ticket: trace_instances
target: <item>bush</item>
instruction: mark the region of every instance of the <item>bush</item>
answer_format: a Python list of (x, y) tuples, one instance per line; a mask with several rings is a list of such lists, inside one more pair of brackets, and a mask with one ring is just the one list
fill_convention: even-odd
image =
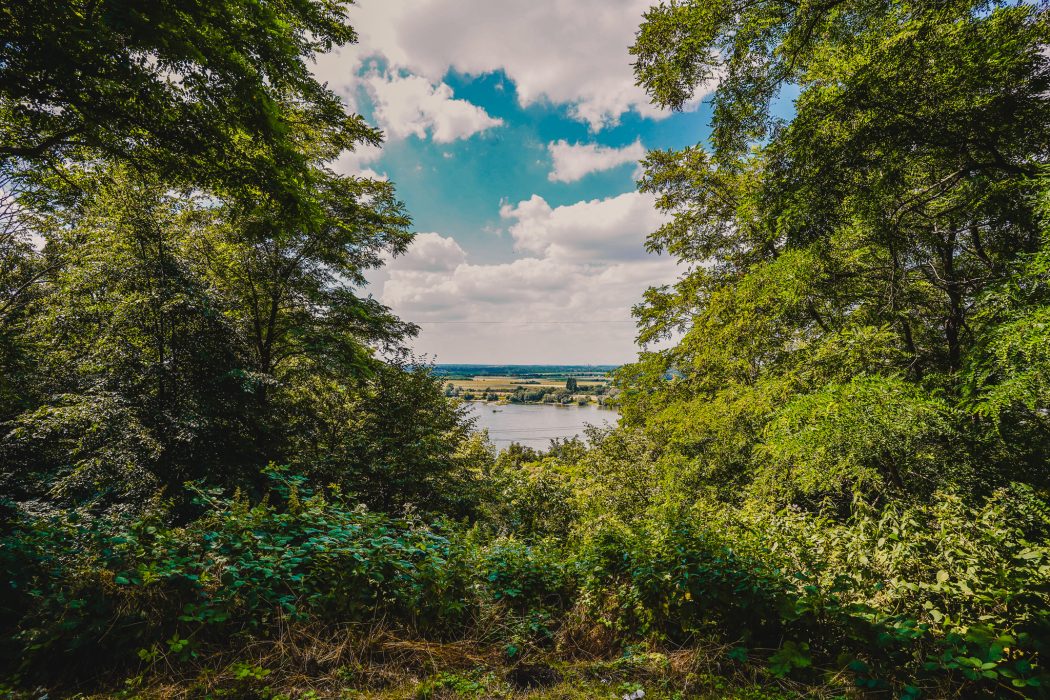
[(129, 521), (91, 520), (70, 515), (23, 521), (3, 539), (2, 573), (13, 593), (2, 607), (3, 639), (20, 653), (4, 654), (6, 659), (22, 659), (26, 667), (60, 653), (83, 658), (133, 658), (137, 649), (150, 649), (167, 638), (193, 640), (193, 644), (263, 628), (278, 621), (318, 618), (365, 620), (384, 616), (415, 629), (440, 634), (461, 625), (470, 614), (470, 564), (461, 542), (441, 525), (394, 519), (349, 506), (336, 494), (311, 493), (302, 480), (273, 469), (273, 500), (251, 505), (242, 497), (226, 498), (209, 490), (197, 489), (198, 502), (208, 512), (182, 529), (164, 525), (165, 513), (158, 507), (147, 517)]
[(5, 660), (0, 672), (31, 675), (38, 670), (55, 681), (47, 662), (59, 655), (69, 661), (66, 670), (75, 676), (101, 663), (107, 670), (168, 654), (186, 660), (227, 647), (236, 638), (268, 637), (274, 627), (291, 623), (384, 621), (390, 627), (438, 638), (467, 636), (485, 608), (500, 608), (508, 644), (517, 648), (533, 639), (550, 639), (553, 615), (573, 599), (572, 561), (552, 541), (533, 545), (506, 536), (490, 541), (450, 524), (389, 517), (349, 503), (337, 490), (313, 491), (304, 479), (273, 467), (267, 473), (272, 487), (269, 496), (254, 505), (241, 495), (224, 496), (217, 490), (194, 486), (195, 501), (205, 514), (181, 527), (174, 526), (166, 503), (152, 503), (143, 516), (91, 518), (69, 511), (44, 517), (17, 515), (0, 543), (0, 574), (8, 593), (0, 603), (0, 649)]
[[(564, 549), (549, 542), (506, 539), (489, 551), (484, 565), (493, 585), (490, 595), (521, 599), (534, 607), (583, 609), (590, 624), (608, 629), (616, 643), (628, 649), (639, 641), (676, 646), (717, 640), (742, 658), (767, 658), (769, 673), (817, 682), (822, 669), (846, 670), (864, 689), (893, 690), (905, 696), (924, 688), (935, 696), (964, 686), (969, 693), (993, 695), (1007, 688), (1035, 694), (1048, 679), (1040, 659), (1050, 638), (1050, 553), (1045, 545), (1050, 526), (1048, 506), (1029, 489), (1017, 486), (999, 491), (980, 504), (971, 504), (957, 494), (939, 493), (927, 505), (899, 506), (861, 513), (845, 524), (792, 508), (774, 514), (762, 507), (731, 507), (701, 501), (687, 508), (654, 507), (626, 523), (607, 514), (579, 520)], [(559, 585), (576, 598), (552, 605), (550, 591)]]
[(655, 637), (678, 644), (714, 634), (733, 640), (761, 639), (767, 642), (782, 628), (778, 612), (784, 588), (775, 581), (775, 572), (758, 560), (739, 556), (719, 539), (702, 522), (671, 516), (628, 527), (606, 522), (593, 529), (584, 540), (580, 557), (583, 597), (600, 616), (627, 637)]
[(535, 609), (562, 609), (568, 606), (573, 592), (571, 560), (566, 558), (566, 553), (553, 540), (534, 545), (511, 538), (500, 538), (483, 549), (479, 563), (479, 572), (482, 576), (486, 597), (495, 601), (505, 601), (522, 613)]
[[(1050, 507), (1025, 486), (1001, 489), (977, 505), (951, 493), (938, 493), (926, 504), (862, 511), (844, 524), (791, 507), (780, 512), (699, 502), (688, 507), (655, 506), (629, 523), (607, 515), (581, 519), (569, 510), (565, 523), (539, 519), (547, 476), (559, 474), (580, 460), (580, 445), (572, 441), (557, 444), (545, 458), (526, 451), (507, 457), (506, 472), (527, 478), (507, 483), (531, 497), (510, 500), (488, 525), (470, 528), (376, 514), (350, 503), (335, 487), (323, 493), (281, 468), (267, 470), (272, 492), (259, 503), (194, 486), (200, 517), (176, 527), (165, 504), (154, 501), (141, 516), (92, 518), (72, 511), (46, 516), (15, 515), (0, 545), (0, 566), (7, 594), (0, 602), (0, 649), (9, 672), (30, 680), (50, 660), (61, 654), (71, 675), (101, 666), (109, 672), (145, 660), (188, 660), (264, 636), (289, 623), (376, 621), (415, 635), (454, 640), (481, 634), (514, 659), (530, 646), (549, 644), (567, 619), (610, 630), (613, 643), (626, 650), (641, 642), (676, 646), (716, 639), (736, 659), (767, 659), (770, 674), (817, 682), (822, 669), (848, 670), (862, 687), (913, 697), (919, 690), (994, 695), (1005, 689), (1035, 695), (1048, 680), (1042, 661), (1050, 634)], [(500, 620), (497, 628), (476, 626), (483, 620)], [(519, 523), (508, 532), (499, 523)]]
[(681, 643), (716, 636), (725, 643), (778, 648), (769, 660), (773, 674), (806, 673), (815, 660), (839, 668), (849, 667), (863, 688), (899, 690), (965, 685), (973, 693), (997, 694), (1004, 687), (1035, 692), (1049, 681), (1041, 660), (1050, 641), (1050, 508), (1028, 488), (1016, 486), (998, 491), (976, 506), (951, 493), (939, 493), (926, 505), (898, 506), (858, 514), (848, 523), (836, 523), (792, 508), (773, 514), (765, 510), (698, 504), (687, 510), (650, 511), (650, 518), (625, 525), (606, 520), (580, 528), (586, 534), (581, 552), (582, 592), (595, 615), (625, 636), (655, 637)]

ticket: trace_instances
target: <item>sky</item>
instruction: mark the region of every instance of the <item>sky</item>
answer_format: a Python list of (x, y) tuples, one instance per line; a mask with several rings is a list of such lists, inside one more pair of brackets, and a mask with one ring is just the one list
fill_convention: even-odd
[(630, 310), (647, 287), (672, 283), (679, 273), (675, 260), (646, 253), (644, 239), (664, 221), (650, 196), (637, 193), (638, 161), (648, 149), (681, 148), (707, 139), (711, 112), (702, 90), (680, 114), (655, 109), (634, 81), (628, 49), (650, 0), (359, 0), (349, 13), (360, 41), (319, 58), (314, 72), (385, 135), (385, 145), (344, 154), (335, 167), (342, 172), (392, 179), (418, 233), (408, 252), (369, 275), (369, 293), (421, 328), (412, 350), (438, 363), (538, 363), (619, 364), (637, 356), (636, 329)]

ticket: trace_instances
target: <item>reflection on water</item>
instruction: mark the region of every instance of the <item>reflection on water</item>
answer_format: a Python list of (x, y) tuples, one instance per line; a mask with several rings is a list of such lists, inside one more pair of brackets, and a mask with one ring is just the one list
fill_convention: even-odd
[(553, 438), (568, 438), (578, 435), (582, 436), (586, 425), (614, 425), (618, 419), (618, 411), (593, 404), (582, 406), (504, 404), (477, 402), (466, 402), (467, 406), (471, 409), (470, 416), (476, 418), (475, 429), (488, 429), (490, 439), (499, 450), (505, 448), (514, 442), (537, 449), (546, 449)]

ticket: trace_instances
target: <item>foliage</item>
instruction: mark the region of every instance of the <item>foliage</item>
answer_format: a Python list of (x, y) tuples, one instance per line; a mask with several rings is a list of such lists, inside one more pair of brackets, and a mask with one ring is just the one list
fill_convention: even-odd
[[(302, 479), (271, 469), (274, 499), (252, 504), (241, 494), (227, 499), (209, 489), (194, 489), (207, 514), (183, 528), (169, 526), (163, 504), (156, 504), (145, 517), (119, 521), (67, 516), (23, 521), (5, 537), (3, 570), (6, 587), (13, 593), (4, 603), (5, 639), (20, 646), (24, 667), (57, 653), (88, 656), (99, 653), (133, 656), (137, 649), (151, 649), (163, 639), (188, 640), (177, 650), (184, 656), (196, 655), (195, 648), (217, 638), (258, 630), (281, 619), (296, 620), (328, 615), (360, 620), (385, 613), (417, 628), (439, 630), (461, 622), (469, 612), (467, 559), (462, 546), (440, 528), (347, 507), (338, 493), (313, 492)], [(120, 634), (104, 634), (115, 627)]]
[[(16, 337), (38, 362), (31, 381), (21, 385), (22, 412), (12, 419), (0, 448), (5, 453), (5, 491), (23, 498), (46, 491), (65, 502), (105, 506), (144, 500), (159, 486), (178, 494), (183, 481), (204, 478), (258, 490), (258, 468), (271, 459), (310, 462), (312, 474), (370, 494), (370, 502), (389, 509), (410, 502), (429, 507), (436, 505), (439, 481), (460, 466), (454, 456), (466, 434), (461, 414), (442, 396), (424, 366), (410, 372), (404, 360), (386, 364), (376, 359), (377, 349), (397, 355), (401, 339), (415, 331), (374, 300), (353, 293), (364, 268), (378, 264), (381, 250), (398, 252), (408, 241), (403, 219), (387, 188), (341, 188), (337, 200), (346, 213), (333, 228), (310, 234), (277, 229), (261, 239), (230, 208), (179, 192), (118, 167), (102, 170), (69, 170), (55, 189), (50, 182), (26, 191), (27, 200), (39, 205), (22, 216), (45, 242), (32, 314), (21, 321)], [(371, 200), (372, 211), (354, 203), (363, 197)]]
[(367, 622), (381, 616), (389, 624), (437, 636), (462, 637), (496, 608), (505, 621), (501, 638), (510, 657), (533, 644), (551, 644), (570, 609), (583, 610), (590, 624), (612, 628), (620, 645), (643, 640), (680, 644), (715, 638), (737, 648), (767, 650), (770, 673), (805, 678), (814, 667), (849, 667), (857, 682), (872, 687), (936, 687), (969, 681), (974, 692), (1003, 685), (1032, 689), (1047, 681), (1040, 658), (1050, 634), (1050, 549), (1045, 544), (1050, 527), (1050, 507), (1024, 486), (998, 492), (976, 509), (954, 494), (936, 494), (929, 504), (859, 514), (849, 523), (835, 524), (799, 510), (733, 509), (700, 502), (685, 510), (655, 510), (630, 526), (611, 519), (583, 523), (566, 545), (552, 539), (528, 541), (412, 519), (396, 519), (352, 506), (335, 488), (315, 492), (305, 479), (271, 468), (272, 496), (254, 504), (238, 493), (231, 498), (198, 486), (193, 488), (205, 514), (181, 528), (168, 525), (167, 506), (158, 500), (140, 517), (20, 516), (3, 540), (3, 577), (10, 594), (0, 612), (8, 658), (21, 660), (21, 675), (39, 672), (37, 662), (60, 652), (71, 660), (71, 673), (101, 653), (121, 664), (161, 655), (191, 663), (234, 639), (265, 635), (272, 625), (330, 619)]
[(285, 423), (289, 441), (288, 460), (299, 471), (325, 483), (338, 483), (347, 494), (377, 510), (390, 512), (408, 504), (429, 512), (441, 512), (454, 516), (468, 515), (476, 504), (473, 495), (478, 464), (492, 458), (487, 452), (478, 453), (468, 442), (468, 426), (463, 409), (444, 396), (441, 380), (431, 375), (427, 366), (395, 357), (377, 366), (356, 386), (315, 377), (295, 384), (289, 397), (291, 408)]
[(0, 55), (0, 168), (17, 162), (35, 169), (69, 161), (114, 160), (157, 172), (165, 179), (214, 191), (264, 194), (291, 210), (310, 203), (311, 180), (296, 126), (303, 123), (317, 124), (341, 150), (363, 140), (375, 144), (380, 136), (359, 118), (346, 113), (337, 95), (314, 79), (308, 63), (317, 54), (355, 40), (356, 35), (347, 22), (347, 3), (326, 1), (259, 4), (234, 0), (230, 2), (185, 2), (131, 6), (118, 2), (40, 2), (11, 4), (0, 17), (0, 32), (6, 37)]
[(778, 589), (772, 581), (774, 573), (757, 560), (740, 559), (714, 532), (701, 522), (674, 518), (654, 518), (629, 528), (610, 522), (586, 535), (581, 548), (582, 587), (584, 596), (624, 635), (657, 634), (679, 643), (712, 633), (736, 637), (769, 639), (778, 627)]
[(646, 521), (627, 527), (609, 522), (586, 531), (581, 549), (581, 595), (619, 635), (656, 634), (679, 643), (713, 634), (747, 648), (775, 648), (768, 661), (774, 675), (797, 674), (818, 663), (850, 668), (861, 686), (876, 688), (896, 684), (933, 689), (954, 678), (956, 682), (973, 681), (971, 691), (993, 693), (998, 684), (1033, 689), (1048, 681), (1040, 660), (1050, 633), (1047, 531), (1047, 504), (1023, 487), (998, 492), (976, 509), (949, 493), (933, 497), (931, 504), (860, 515), (848, 524), (832, 524), (794, 509), (772, 514), (764, 509), (732, 510), (699, 503), (686, 512), (652, 513)]
[[(667, 3), (651, 9), (632, 49), (637, 79), (658, 104), (681, 109), (703, 82), (716, 79), (712, 145), (648, 154), (642, 186), (672, 218), (648, 239), (650, 250), (670, 253), (690, 267), (674, 286), (649, 290), (637, 310), (643, 343), (678, 334), (677, 343), (617, 372), (628, 429), (653, 445), (655, 483), (646, 515), (623, 520), (639, 530), (658, 517), (700, 523), (748, 567), (788, 604), (777, 611), (786, 639), (768, 660), (775, 675), (805, 675), (823, 656), (851, 669), (863, 689), (892, 687), (887, 668), (905, 668), (901, 696), (947, 693), (942, 683), (964, 682), (970, 694), (1036, 693), (1047, 678), (1039, 663), (1046, 646), (1046, 450), (1043, 339), (1046, 181), (1042, 178), (1048, 117), (1045, 7), (999, 3), (918, 3), (895, 0), (887, 3)], [(791, 120), (778, 120), (770, 107), (786, 87), (798, 92)], [(632, 551), (660, 550), (655, 535)]]
[[(618, 370), (610, 398), (622, 408), (622, 425), (536, 451), (516, 445), (496, 455), (440, 376), (402, 345), (417, 330), (362, 291), (366, 273), (410, 245), (410, 222), (390, 183), (339, 175), (329, 166), (344, 151), (380, 138), (310, 74), (306, 62), (317, 52), (354, 39), (341, 2), (247, 3), (213, 4), (22, 3), (0, 13), (6, 41), (0, 49), (0, 270), (0, 660), (8, 688), (91, 686), (137, 667), (131, 690), (155, 676), (223, 667), (233, 694), (273, 694), (274, 671), (246, 650), (288, 639), (337, 624), (399, 637), (395, 651), (372, 638), (367, 654), (389, 664), (412, 645), (425, 650), (419, 696), (482, 695), (501, 683), (475, 660), (495, 656), (529, 678), (533, 659), (590, 653), (627, 696), (641, 689), (633, 678), (693, 653), (687, 677), (705, 678), (700, 658), (772, 683), (826, 684), (906, 697), (1038, 695), (1050, 684), (1050, 565), (1048, 324), (1050, 69), (1047, 8), (1030, 4), (843, 0), (824, 4), (683, 0), (650, 9), (632, 50), (639, 82), (660, 105), (681, 109), (702, 82), (716, 78), (713, 143), (648, 154), (640, 186), (668, 216), (647, 245), (684, 263), (677, 283), (648, 291), (636, 310), (642, 342), (669, 341)], [(586, 372), (563, 366), (556, 388), (518, 386), (507, 400), (570, 403)], [(774, 119), (771, 104), (787, 90), (798, 92), (791, 121)], [(321, 653), (318, 635), (303, 658), (344, 658), (347, 645)], [(473, 661), (442, 668), (435, 658), (458, 655)]]
[(477, 499), (483, 524), (499, 535), (511, 535), (531, 540), (566, 537), (579, 516), (575, 506), (571, 471), (575, 470), (574, 464), (585, 448), (579, 440), (553, 441), (551, 449), (545, 455), (515, 443), (490, 460), (479, 480), (482, 491)]
[[(1034, 397), (1041, 372), (1039, 360), (1041, 172), (1048, 119), (1045, 10), (1031, 6), (958, 3), (936, 7), (902, 0), (880, 5), (850, 2), (801, 7), (783, 3), (676, 3), (651, 9), (634, 48), (637, 78), (659, 104), (679, 108), (699, 83), (717, 74), (713, 147), (649, 153), (641, 185), (672, 218), (649, 237), (649, 249), (668, 252), (690, 266), (676, 285), (650, 290), (637, 309), (643, 342), (682, 333), (674, 347), (651, 353), (617, 373), (625, 419), (666, 447), (666, 473), (681, 472), (682, 499), (699, 489), (728, 501), (780, 493), (774, 500), (848, 515), (851, 500), (924, 497), (943, 486), (958, 485), (980, 493), (1015, 478), (1020, 463), (1029, 482), (1045, 486), (1045, 462), (1035, 454), (1046, 438)], [(791, 84), (799, 93), (791, 121), (777, 122), (768, 109), (781, 87)], [(1025, 339), (1009, 320), (1024, 317)]]
[[(330, 434), (337, 418), (323, 414), (322, 393), (332, 392), (350, 406), (365, 404), (377, 378), (426, 396), (427, 380), (407, 381), (377, 356), (403, 353), (402, 341), (416, 332), (374, 299), (359, 293), (366, 271), (407, 249), (410, 222), (390, 183), (339, 175), (327, 166), (349, 148), (379, 144), (380, 133), (345, 111), (339, 97), (315, 80), (307, 64), (319, 53), (355, 39), (343, 2), (307, 2), (275, 5), (178, 3), (135, 9), (105, 2), (20, 6), (3, 13), (0, 161), (5, 194), (5, 233), (0, 242), (0, 316), (2, 493), (9, 499), (93, 509), (135, 507), (159, 487), (181, 497), (183, 481), (200, 478), (261, 493), (266, 488), (259, 469), (271, 460), (291, 461), (304, 450), (298, 433)], [(443, 456), (425, 465), (430, 475), (450, 471), (464, 431), (451, 403), (430, 400), (424, 422), (415, 422), (416, 442)], [(345, 484), (357, 477), (337, 454), (309, 451), (311, 462), (342, 469), (330, 478)], [(398, 461), (374, 431), (355, 451), (371, 460)], [(393, 487), (380, 501), (391, 508), (422, 499)], [(401, 484), (436, 485), (422, 474)], [(417, 451), (408, 468), (423, 469)]]
[[(814, 393), (797, 396), (775, 413), (758, 448), (768, 467), (757, 479), (756, 487), (769, 492), (782, 492), (775, 500), (784, 503), (803, 497), (842, 497), (854, 491), (860, 495), (893, 491), (915, 495), (930, 491), (945, 479), (946, 443), (952, 437), (944, 403), (924, 394), (915, 386), (894, 378), (858, 376), (846, 384), (829, 384)], [(963, 480), (958, 468), (951, 476), (957, 483)]]

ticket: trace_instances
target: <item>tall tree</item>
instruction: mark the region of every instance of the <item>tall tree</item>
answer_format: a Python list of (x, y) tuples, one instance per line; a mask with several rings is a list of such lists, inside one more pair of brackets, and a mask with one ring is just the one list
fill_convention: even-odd
[[(173, 190), (124, 167), (65, 168), (25, 195), (34, 232), (42, 242), (43, 286), (23, 333), (36, 354), (35, 398), (8, 424), (4, 450), (8, 484), (29, 493), (45, 488), (74, 502), (122, 503), (164, 487), (175, 493), (188, 478), (253, 487), (260, 468), (270, 461), (291, 462), (350, 488), (363, 488), (367, 460), (347, 461), (334, 435), (346, 438), (347, 415), (360, 422), (382, 402), (432, 408), (410, 421), (421, 440), (434, 438), (428, 470), (448, 460), (461, 436), (459, 413), (425, 380), (411, 381), (402, 366), (385, 366), (378, 351), (397, 352), (404, 337), (415, 331), (374, 299), (356, 294), (365, 271), (408, 244), (407, 220), (390, 184), (344, 178), (319, 168), (316, 175), (328, 188), (312, 195), (331, 209), (312, 223), (259, 204), (251, 208)], [(422, 456), (400, 476), (401, 484), (422, 483)], [(372, 449), (393, 464), (409, 445)], [(306, 447), (305, 435), (326, 435), (324, 450)], [(407, 496), (402, 486), (387, 485), (387, 500)], [(372, 386), (377, 377), (387, 377), (380, 396)], [(350, 436), (381, 438), (361, 429)]]
[(26, 347), (23, 331), (42, 283), (49, 269), (33, 245), (32, 233), (18, 199), (17, 185), (12, 177), (0, 174), (0, 370), (0, 423), (26, 407), (27, 380), (32, 371), (32, 362)]
[[(128, 500), (159, 486), (175, 487), (188, 477), (242, 483), (268, 460), (294, 460), (303, 443), (295, 441), (292, 425), (320, 435), (333, 426), (320, 392), (330, 391), (352, 406), (379, 377), (405, 372), (382, 363), (381, 351), (398, 352), (403, 338), (415, 331), (373, 298), (358, 294), (366, 270), (405, 250), (412, 237), (409, 220), (390, 183), (339, 175), (327, 166), (346, 150), (381, 141), (381, 133), (346, 111), (339, 97), (315, 79), (308, 64), (316, 54), (355, 39), (344, 0), (176, 2), (135, 5), (107, 0), (66, 2), (17, 3), (0, 10), (0, 173), (13, 177), (14, 211), (30, 213), (43, 252), (35, 250), (23, 230), (1, 238), (0, 299), (0, 405), (6, 424), (7, 482), (18, 483), (17, 469), (40, 476), (43, 486), (71, 497)], [(8, 349), (33, 345), (25, 365), (35, 366), (32, 391), (8, 388), (20, 355)], [(460, 417), (447, 402), (438, 402), (445, 419), (417, 424), (420, 436), (448, 432)], [(20, 313), (38, 286), (41, 293), (31, 313)], [(401, 376), (424, 399), (426, 382), (413, 383)]]
[[(1044, 49), (1050, 28), (1045, 10), (1024, 4), (840, 1), (810, 5), (775, 1), (663, 4), (648, 13), (634, 49), (638, 81), (661, 106), (680, 107), (701, 82), (717, 78), (712, 145), (649, 154), (642, 184), (674, 218), (649, 238), (649, 248), (673, 253), (691, 267), (675, 286), (650, 290), (637, 310), (646, 342), (681, 330), (682, 342), (621, 371), (626, 418), (660, 435), (691, 488), (720, 488), (725, 495), (759, 491), (776, 499), (848, 502), (851, 495), (919, 495), (950, 479), (974, 485), (996, 477), (986, 466), (989, 448), (970, 418), (960, 418), (965, 370), (980, 339), (973, 313), (986, 293), (1009, 280), (1015, 261), (1040, 247), (1040, 228), (1034, 205), (1038, 173), (1050, 154), (1050, 69)], [(791, 120), (775, 119), (769, 106), (784, 88), (799, 90)], [(675, 380), (664, 381), (668, 368), (680, 372)]]
[(31, 493), (41, 487), (69, 501), (109, 503), (140, 499), (161, 487), (178, 490), (184, 481), (222, 472), (235, 481), (256, 467), (250, 446), (251, 396), (245, 354), (216, 300), (180, 253), (185, 241), (200, 232), (196, 224), (198, 202), (168, 190), (157, 182), (141, 182), (120, 167), (101, 172), (66, 169), (61, 179), (76, 194), (69, 205), (31, 213), (35, 233), (45, 242), (42, 254), (49, 271), (24, 333), (32, 343), (37, 375), (31, 404), (7, 425), (4, 447), (8, 483)]
[(267, 206), (234, 204), (212, 212), (220, 223), (188, 245), (188, 253), (225, 303), (229, 318), (251, 350), (256, 372), (279, 379), (294, 371), (356, 367), (363, 372), (370, 356), (369, 345), (396, 344), (415, 327), (400, 322), (372, 297), (357, 297), (352, 290), (364, 284), (364, 272), (382, 264), (384, 255), (403, 253), (411, 239), (409, 220), (390, 183), (339, 176), (321, 167), (311, 171), (315, 189), (311, 196), (321, 210), (317, 217), (287, 219)]

